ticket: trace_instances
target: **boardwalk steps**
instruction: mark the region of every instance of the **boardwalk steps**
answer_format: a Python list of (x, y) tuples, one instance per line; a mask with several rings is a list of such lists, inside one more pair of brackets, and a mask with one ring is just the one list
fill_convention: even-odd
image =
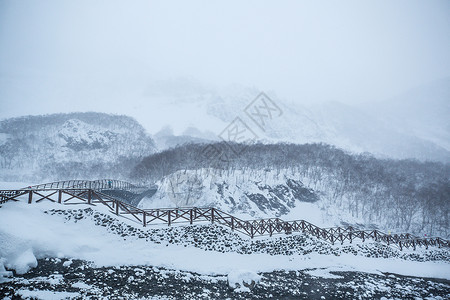
[(279, 234), (290, 234), (294, 232), (301, 232), (309, 234), (333, 244), (337, 242), (344, 243), (359, 239), (363, 241), (369, 239), (388, 244), (397, 245), (401, 250), (405, 247), (415, 249), (420, 246), (427, 247), (431, 246), (442, 247), (450, 247), (450, 241), (437, 237), (421, 238), (408, 234), (387, 234), (377, 230), (366, 231), (348, 227), (321, 228), (303, 220), (285, 221), (278, 218), (274, 218), (255, 220), (243, 220), (232, 215), (212, 207), (202, 208), (195, 207), (144, 209), (138, 208), (127, 201), (120, 200), (111, 191), (125, 191), (140, 196), (149, 193), (150, 188), (134, 185), (120, 181), (106, 180), (92, 181), (70, 181), (44, 184), (16, 190), (0, 190), (0, 204), (10, 201), (28, 201), (28, 203), (39, 202), (46, 200), (63, 204), (74, 204), (105, 205), (116, 215), (126, 217), (140, 223), (145, 227), (150, 224), (161, 223), (170, 225), (176, 223), (186, 223), (191, 224), (202, 221), (221, 224), (251, 237)]

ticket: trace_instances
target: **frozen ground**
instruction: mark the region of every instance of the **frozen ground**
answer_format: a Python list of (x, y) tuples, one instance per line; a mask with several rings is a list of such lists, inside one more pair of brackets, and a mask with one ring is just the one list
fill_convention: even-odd
[[(159, 225), (145, 228), (127, 219), (117, 218), (102, 207), (91, 208), (84, 205), (72, 206), (44, 203), (30, 205), (22, 203), (7, 203), (0, 208), (0, 282), (0, 295), (8, 296), (33, 297), (44, 299), (73, 298), (103, 295), (107, 297), (123, 294), (125, 298), (154, 297), (205, 299), (212, 298), (247, 298), (264, 299), (269, 297), (280, 298), (296, 297), (325, 299), (363, 297), (416, 297), (441, 296), (445, 299), (450, 292), (450, 254), (448, 249), (422, 249), (416, 252), (408, 250), (403, 251), (377, 243), (332, 245), (302, 234), (252, 239), (220, 226), (205, 223), (191, 226), (180, 226), (170, 227)], [(231, 288), (227, 281), (231, 274), (235, 277), (246, 279), (251, 274), (261, 277), (252, 285)], [(7, 268), (2, 272), (3, 265)]]
[(408, 277), (391, 274), (373, 274), (361, 272), (324, 272), (320, 269), (293, 271), (276, 270), (271, 272), (261, 272), (259, 282), (249, 291), (230, 288), (226, 276), (220, 275), (211, 276), (185, 271), (146, 266), (95, 267), (85, 261), (52, 258), (39, 260), (39, 266), (26, 274), (14, 277), (14, 280), (6, 284), (0, 284), (0, 295), (17, 299), (32, 297), (39, 299), (198, 299), (359, 299), (383, 299), (382, 297), (389, 299), (447, 299), (450, 292), (449, 281), (425, 278)]

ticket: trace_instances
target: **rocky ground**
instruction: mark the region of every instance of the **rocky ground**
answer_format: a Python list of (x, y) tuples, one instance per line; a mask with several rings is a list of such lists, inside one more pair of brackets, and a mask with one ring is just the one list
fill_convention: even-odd
[[(259, 282), (249, 287), (251, 291), (239, 291), (229, 285), (227, 274), (208, 276), (185, 271), (143, 266), (97, 267), (92, 263), (84, 261), (49, 257), (38, 260), (38, 266), (23, 275), (15, 274), (6, 282), (0, 283), (0, 296), (4, 299), (192, 299), (381, 299), (450, 299), (450, 281), (437, 279), (408, 277), (394, 274), (374, 274), (359, 272), (324, 272), (320, 269), (309, 269), (298, 271), (287, 271), (281, 270), (258, 274), (262, 277)], [(432, 260), (450, 262), (450, 255), (447, 249), (431, 249), (414, 252), (404, 251), (378, 243), (332, 245), (302, 234), (269, 238), (250, 239), (219, 225), (200, 225), (144, 229), (127, 224), (111, 215), (88, 209), (50, 210), (46, 213), (64, 218), (64, 222), (77, 222), (83, 219), (93, 219), (97, 226), (105, 226), (109, 232), (122, 236), (124, 240), (141, 239), (163, 244), (175, 244), (200, 248), (207, 251), (234, 252), (245, 254), (260, 253), (268, 253), (272, 255), (285, 255), (319, 253), (338, 256), (344, 253), (372, 257), (399, 258), (407, 260), (424, 261)]]
[(85, 261), (48, 258), (39, 260), (39, 266), (22, 276), (15, 275), (12, 282), (0, 284), (0, 294), (5, 299), (29, 299), (33, 297), (40, 299), (197, 299), (358, 299), (393, 299), (450, 299), (450, 281), (432, 279), (408, 277), (390, 274), (377, 275), (358, 272), (331, 272), (331, 278), (318, 278), (314, 276), (314, 270), (292, 271), (288, 272), (278, 271), (267, 273), (261, 273), (261, 281), (249, 292), (237, 292), (230, 288), (227, 281), (227, 276), (208, 276), (175, 270), (170, 270), (147, 266), (127, 266), (103, 268), (95, 268)]

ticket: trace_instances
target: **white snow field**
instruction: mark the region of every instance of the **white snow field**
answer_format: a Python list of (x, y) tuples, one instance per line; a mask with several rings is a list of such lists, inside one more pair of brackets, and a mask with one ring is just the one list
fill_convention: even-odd
[[(82, 218), (68, 221), (63, 215), (51, 214), (44, 211), (87, 208), (87, 205), (62, 205), (46, 202), (31, 204), (16, 202), (9, 202), (0, 207), (0, 271), (4, 267), (15, 270), (18, 274), (26, 272), (37, 265), (36, 258), (54, 257), (79, 259), (93, 262), (97, 266), (146, 265), (193, 272), (208, 275), (228, 274), (241, 270), (258, 273), (276, 270), (289, 270), (322, 269), (311, 274), (325, 278), (330, 276), (329, 271), (358, 271), (378, 274), (385, 272), (409, 276), (450, 279), (450, 261), (412, 261), (399, 258), (376, 258), (344, 253), (337, 255), (326, 255), (317, 253), (285, 255), (271, 255), (263, 253), (242, 254), (231, 252), (206, 251), (197, 247), (167, 243), (157, 243), (138, 237), (125, 238), (103, 226), (98, 226), (92, 218)], [(124, 222), (143, 231), (154, 230), (159, 227), (151, 226), (144, 228), (138, 224), (124, 218), (118, 218), (118, 222)], [(106, 208), (97, 206), (94, 211), (115, 218)], [(260, 237), (259, 240), (273, 240), (281, 237)], [(241, 239), (251, 239), (243, 235)]]

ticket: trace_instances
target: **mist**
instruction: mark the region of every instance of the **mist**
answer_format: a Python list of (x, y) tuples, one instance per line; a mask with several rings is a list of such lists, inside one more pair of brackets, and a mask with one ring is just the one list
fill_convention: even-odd
[[(224, 88), (237, 85), (270, 92), (287, 101), (299, 103), (311, 103), (334, 101), (350, 104), (367, 103), (384, 100), (411, 89), (450, 76), (450, 2), (443, 1), (190, 1), (0, 1), (0, 118), (58, 112), (85, 111), (98, 111), (139, 116), (157, 109), (154, 87), (168, 82), (163, 93), (178, 89), (180, 93), (219, 93)], [(188, 84), (180, 87), (180, 81)]]

